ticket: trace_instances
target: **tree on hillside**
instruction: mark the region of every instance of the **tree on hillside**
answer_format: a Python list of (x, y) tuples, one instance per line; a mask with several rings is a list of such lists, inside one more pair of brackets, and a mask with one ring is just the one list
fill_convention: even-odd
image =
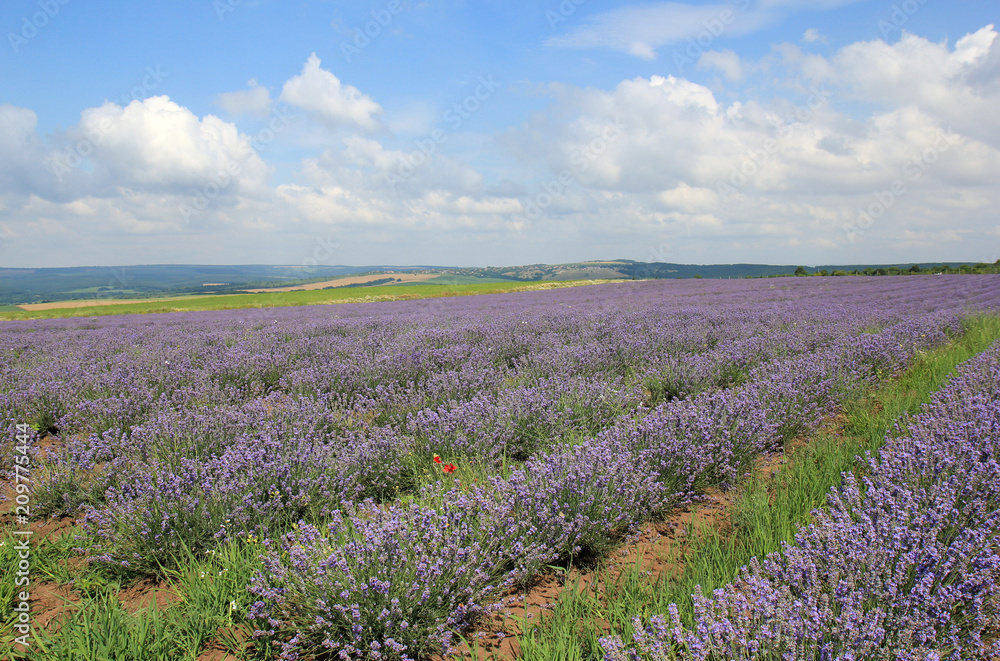
[(804, 276), (809, 275), (808, 271), (806, 270), (804, 266), (797, 266), (794, 273), (795, 276)]

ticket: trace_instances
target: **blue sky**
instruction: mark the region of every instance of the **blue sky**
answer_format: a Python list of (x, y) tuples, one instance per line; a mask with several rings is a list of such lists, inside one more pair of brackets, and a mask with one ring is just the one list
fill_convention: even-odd
[(69, 0), (7, 0), (0, 13), (0, 266), (118, 265), (147, 263), (512, 264), (610, 258), (697, 263), (754, 262), (818, 264), (939, 260), (996, 260), (1000, 255), (998, 166), (1000, 162), (1000, 44), (995, 27), (999, 7), (995, 1), (720, 0), (715, 2), (478, 2), (203, 0), (146, 3)]

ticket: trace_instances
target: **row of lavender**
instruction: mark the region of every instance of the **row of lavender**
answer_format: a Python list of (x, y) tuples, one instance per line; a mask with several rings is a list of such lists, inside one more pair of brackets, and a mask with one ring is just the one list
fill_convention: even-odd
[(270, 546), (266, 570), (251, 589), (261, 597), (252, 613), (268, 623), (264, 630), (287, 637), (283, 658), (296, 659), (300, 652), (330, 647), (349, 658), (418, 658), (430, 651), (447, 651), (453, 635), (482, 615), (503, 591), (536, 574), (544, 565), (581, 553), (598, 553), (646, 518), (690, 500), (709, 486), (728, 486), (750, 470), (758, 455), (817, 425), (839, 402), (906, 364), (915, 353), (940, 343), (956, 317), (950, 314), (903, 321), (876, 334), (843, 338), (827, 348), (755, 369), (743, 385), (668, 402), (642, 414), (622, 416), (598, 436), (535, 454), (518, 470), (488, 479), (484, 485), (439, 484), (425, 489), (419, 504), (398, 502), (387, 506), (345, 503), (325, 532), (305, 525)]
[[(785, 282), (777, 288), (764, 282), (716, 281), (697, 288), (687, 283), (636, 283), (527, 294), (377, 305), (224, 312), (0, 324), (0, 409), (6, 418), (69, 434), (114, 431), (125, 434), (164, 410), (193, 409), (252, 402), (275, 392), (321, 400), (322, 406), (339, 410), (342, 427), (365, 419), (407, 425), (407, 413), (454, 408), (454, 403), (520, 388), (508, 398), (479, 403), (502, 412), (521, 400), (537, 399), (530, 412), (566, 403), (576, 414), (575, 424), (587, 426), (588, 411), (603, 393), (634, 403), (643, 397), (625, 387), (645, 383), (653, 396), (679, 396), (741, 380), (750, 368), (779, 357), (812, 351), (839, 337), (881, 327), (929, 310), (956, 310), (996, 299), (995, 282), (942, 278), (917, 282)], [(413, 421), (417, 433), (428, 420)]]
[[(696, 621), (693, 629), (684, 628), (675, 609), (669, 617), (655, 617), (648, 626), (636, 620), (636, 648), (628, 651), (620, 639), (604, 639), (607, 661), (687, 659), (937, 659), (996, 658), (1000, 653), (1000, 641), (996, 636), (1000, 578), (1000, 343), (961, 366), (959, 372), (917, 416), (903, 420), (889, 437), (878, 462), (870, 460), (870, 475), (859, 482), (852, 474), (829, 497), (829, 511), (816, 513), (816, 522), (798, 532), (794, 545), (749, 566), (734, 584), (709, 596), (696, 595)], [(982, 637), (994, 627), (991, 643)]]
[[(0, 409), (11, 424), (25, 419), (60, 430), (66, 443), (49, 459), (33, 500), (51, 512), (87, 510), (88, 550), (96, 559), (145, 572), (243, 534), (275, 537), (268, 573), (258, 578), (256, 614), (290, 636), (286, 655), (323, 643), (360, 657), (411, 658), (448, 641), (491, 603), (498, 593), (560, 557), (599, 550), (642, 517), (688, 500), (708, 486), (731, 484), (747, 471), (755, 456), (810, 426), (839, 401), (905, 365), (915, 353), (944, 341), (970, 309), (998, 307), (1000, 279), (944, 278), (759, 282), (637, 283), (523, 295), (415, 303), (7, 325), (0, 331)], [(480, 476), (480, 483), (420, 488), (434, 452), (460, 465), (458, 477)], [(289, 538), (276, 539), (300, 520), (326, 517), (335, 521), (326, 533), (302, 524)]]
[[(29, 422), (72, 439), (34, 501), (50, 513), (69, 512), (84, 504), (99, 505), (114, 488), (136, 501), (128, 475), (147, 473), (151, 463), (167, 467), (166, 480), (202, 481), (204, 458), (214, 458), (219, 465), (208, 470), (239, 486), (247, 479), (240, 461), (272, 467), (273, 505), (296, 515), (295, 503), (328, 501), (329, 493), (384, 499), (414, 486), (413, 468), (398, 461), (398, 447), (458, 456), (489, 465), (523, 459), (558, 442), (596, 435), (626, 413), (640, 416), (648, 405), (744, 382), (753, 370), (934, 309), (958, 310), (996, 298), (992, 280), (924, 280), (918, 292), (901, 282), (872, 288), (870, 281), (837, 287), (808, 287), (793, 281), (778, 289), (758, 283), (707, 283), (698, 289), (686, 283), (646, 283), (508, 297), (483, 297), (444, 302), (428, 311), (423, 304), (343, 307), (310, 309), (52, 322), (6, 326), (0, 337), (0, 408), (9, 423)], [(341, 483), (317, 484), (308, 466), (330, 462), (343, 467)]]
[(538, 455), (506, 479), (495, 478), (485, 491), (460, 489), (438, 494), (434, 507), (399, 505), (384, 509), (369, 506), (339, 514), (325, 535), (312, 526), (287, 536), (268, 561), (268, 572), (254, 588), (263, 597), (254, 612), (292, 637), (284, 652), (293, 659), (298, 647), (320, 646), (343, 651), (352, 658), (416, 656), (432, 641), (447, 645), (453, 630), (461, 630), (505, 588), (536, 570), (540, 565), (575, 552), (599, 549), (614, 532), (636, 524), (643, 515), (674, 505), (705, 486), (733, 479), (768, 445), (811, 424), (841, 396), (881, 371), (891, 371), (905, 362), (916, 337), (923, 348), (941, 340), (939, 326), (923, 319), (920, 325), (903, 324), (880, 334), (852, 339), (836, 347), (759, 370), (742, 387), (666, 404), (645, 415), (623, 417), (612, 429), (573, 448)]

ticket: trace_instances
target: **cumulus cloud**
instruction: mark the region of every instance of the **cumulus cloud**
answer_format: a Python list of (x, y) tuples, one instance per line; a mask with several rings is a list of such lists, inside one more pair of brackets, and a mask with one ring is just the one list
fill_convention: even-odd
[[(645, 236), (655, 227), (690, 245), (707, 247), (710, 237), (741, 241), (749, 248), (785, 246), (818, 254), (851, 251), (859, 261), (885, 260), (885, 254), (900, 254), (903, 238), (929, 257), (948, 249), (971, 248), (970, 237), (996, 226), (991, 210), (1000, 205), (1000, 195), (991, 179), (1000, 166), (995, 108), (998, 102), (995, 33), (990, 25), (948, 46), (906, 34), (897, 44), (864, 41), (843, 48), (829, 59), (806, 55), (792, 45), (778, 50), (790, 70), (782, 86), (793, 91), (784, 99), (723, 103), (710, 89), (683, 79), (653, 76), (625, 81), (610, 91), (552, 86), (553, 108), (509, 133), (510, 148), (525, 164), (546, 162), (550, 172), (572, 171), (572, 182), (545, 209), (544, 222), (579, 225), (611, 242), (629, 231)], [(627, 129), (588, 162), (582, 159), (600, 126), (619, 120)], [(701, 64), (736, 74), (736, 60), (715, 53)], [(548, 202), (545, 176), (524, 198), (527, 202)], [(935, 228), (941, 230), (960, 217), (962, 232), (939, 232), (935, 241), (927, 238)], [(852, 114), (857, 98), (875, 105), (870, 114)]]
[(309, 112), (331, 127), (358, 127), (369, 131), (377, 129), (380, 123), (375, 117), (384, 111), (379, 104), (352, 85), (345, 85), (331, 72), (321, 68), (321, 60), (313, 53), (308, 59), (299, 75), (288, 80), (284, 85), (279, 99)]
[(690, 214), (694, 214), (707, 209), (714, 209), (717, 205), (718, 194), (713, 190), (706, 188), (694, 188), (682, 181), (677, 187), (660, 193), (658, 197), (660, 202), (668, 209), (676, 209)]
[[(994, 173), (1000, 170), (1000, 41), (991, 25), (951, 43), (935, 43), (908, 33), (892, 44), (879, 40), (853, 43), (828, 56), (809, 54), (793, 44), (780, 45), (761, 61), (743, 60), (726, 50), (707, 53), (698, 65), (720, 71), (730, 82), (724, 94), (681, 77), (653, 75), (631, 78), (604, 90), (553, 83), (541, 89), (551, 106), (481, 143), (493, 169), (485, 174), (451, 150), (464, 133), (429, 154), (400, 138), (377, 132), (381, 107), (361, 91), (343, 84), (313, 56), (284, 87), (280, 98), (321, 120), (313, 127), (325, 137), (311, 153), (295, 154), (294, 168), (278, 186), (269, 184), (270, 168), (235, 125), (211, 115), (200, 117), (166, 97), (85, 109), (78, 124), (55, 135), (39, 136), (33, 111), (0, 105), (0, 234), (9, 243), (29, 236), (98, 237), (183, 236), (214, 231), (233, 260), (256, 244), (279, 246), (291, 236), (333, 236), (372, 245), (370, 256), (403, 245), (385, 261), (405, 261), (403, 253), (448, 245), (449, 255), (472, 255), (469, 245), (506, 246), (511, 262), (597, 246), (613, 255), (648, 260), (650, 246), (678, 261), (788, 261), (789, 250), (807, 263), (870, 262), (896, 259), (976, 258), (984, 237), (997, 237), (995, 210), (1000, 204)], [(241, 171), (194, 224), (177, 212), (178, 205), (234, 160)], [(53, 159), (89, 141), (84, 163), (59, 179), (46, 169)], [(226, 97), (232, 111), (263, 107), (264, 96), (252, 82), (244, 96)], [(496, 262), (505, 258), (489, 246), (477, 258)]]
[(840, 87), (850, 96), (890, 107), (913, 105), (949, 124), (968, 132), (996, 146), (1000, 146), (1000, 116), (995, 111), (1000, 99), (1000, 88), (997, 84), (1000, 58), (1000, 40), (992, 24), (959, 39), (951, 49), (947, 43), (935, 43), (915, 35), (904, 33), (898, 42), (892, 45), (880, 40), (854, 43), (840, 50), (831, 60), (823, 78)]
[(20, 196), (33, 191), (44, 191), (51, 195), (54, 191), (56, 181), (52, 174), (46, 170), (45, 163), (50, 157), (51, 151), (43, 142), (36, 132), (37, 116), (32, 110), (7, 104), (0, 104), (0, 194), (6, 193)]
[(85, 110), (74, 133), (82, 139), (95, 135), (95, 147), (89, 157), (98, 173), (105, 173), (108, 185), (139, 190), (177, 193), (199, 187), (224, 172), (235, 172), (230, 192), (237, 193), (241, 186), (258, 186), (263, 184), (269, 168), (253, 149), (247, 136), (240, 134), (236, 126), (213, 115), (207, 115), (200, 119), (188, 109), (175, 103), (164, 95), (130, 103), (124, 108), (112, 103)]
[[(249, 138), (239, 133), (234, 125), (211, 115), (200, 118), (163, 95), (129, 103), (125, 108), (111, 102), (82, 111), (78, 124), (42, 139), (36, 132), (34, 112), (0, 106), (0, 202), (5, 217), (0, 230), (8, 243), (64, 245), (61, 253), (55, 248), (46, 253), (67, 263), (93, 263), (141, 242), (138, 237), (157, 237), (157, 250), (190, 242), (191, 234), (249, 226), (264, 216), (272, 218), (281, 215), (273, 209), (262, 211), (273, 195), (267, 181), (271, 169), (252, 148)], [(10, 166), (20, 171), (16, 178), (7, 176)], [(106, 255), (95, 261), (86, 255), (102, 253)], [(218, 257), (207, 254), (204, 261), (218, 261)], [(183, 254), (194, 256), (197, 250)]]

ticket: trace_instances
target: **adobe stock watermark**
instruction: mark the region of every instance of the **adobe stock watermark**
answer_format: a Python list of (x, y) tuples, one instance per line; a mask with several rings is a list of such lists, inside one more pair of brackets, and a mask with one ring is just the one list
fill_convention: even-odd
[(673, 61), (678, 73), (683, 75), (686, 66), (695, 64), (710, 48), (717, 38), (722, 36), (728, 28), (736, 23), (738, 19), (737, 11), (745, 11), (751, 6), (751, 0), (731, 0), (733, 8), (724, 8), (713, 18), (702, 22), (703, 29), (696, 34), (688, 37), (686, 46), (681, 50), (673, 50)]
[(625, 125), (617, 118), (607, 124), (598, 136), (593, 139), (584, 147), (573, 152), (570, 156), (570, 167), (562, 170), (548, 182), (541, 187), (545, 190), (523, 201), (524, 216), (515, 216), (514, 228), (519, 232), (539, 218), (545, 209), (552, 205), (556, 198), (562, 196), (570, 186), (577, 182), (579, 175), (588, 170), (624, 133)]
[(903, 175), (891, 182), (888, 188), (871, 193), (873, 201), (866, 207), (858, 209), (858, 215), (855, 221), (844, 223), (843, 228), (847, 242), (853, 244), (859, 236), (866, 232), (883, 216), (910, 190), (910, 185), (920, 181), (939, 158), (959, 141), (959, 137), (949, 130), (939, 133), (935, 142), (918, 156), (907, 162), (903, 168)]
[(888, 19), (880, 19), (877, 23), (877, 27), (884, 40), (888, 41), (891, 35), (902, 31), (903, 27), (909, 22), (910, 18), (914, 15), (926, 4), (927, 0), (904, 0), (903, 2), (892, 5), (892, 10)]
[[(653, 278), (662, 277), (663, 269), (656, 265), (668, 263), (669, 258), (673, 256), (673, 252), (669, 243), (660, 243), (658, 247), (650, 245), (647, 250), (647, 255), (645, 259), (641, 258), (635, 262), (635, 268), (631, 272), (631, 279), (638, 280), (645, 280)], [(630, 287), (624, 291), (629, 295), (635, 293), (635, 290)]]
[(244, 0), (213, 0), (213, 8), (219, 20), (223, 21), (240, 6), (244, 3)]
[(304, 267), (315, 267), (319, 265), (332, 257), (341, 247), (331, 235), (321, 239), (316, 239), (316, 245), (313, 250), (311, 255), (305, 258), (301, 261), (300, 265)]
[(124, 268), (121, 269), (111, 268), (111, 278), (109, 278), (107, 285), (99, 289), (97, 296), (100, 298), (108, 298), (114, 296), (116, 291), (127, 289), (128, 281), (135, 280), (134, 276), (128, 274)]
[(545, 17), (551, 29), (555, 31), (559, 24), (564, 23), (573, 16), (579, 7), (584, 4), (587, 0), (562, 0), (559, 4), (556, 10), (546, 10)]
[(30, 603), (31, 569), (31, 551), (29, 540), (34, 533), (29, 527), (31, 515), (30, 485), (31, 481), (31, 458), (28, 444), (32, 436), (32, 431), (28, 423), (17, 423), (16, 428), (16, 442), (12, 459), (14, 477), (13, 486), (15, 501), (14, 518), (20, 529), (11, 531), (14, 536), (13, 552), (14, 562), (12, 566), (5, 568), (5, 580), (12, 580), (14, 589), (10, 593), (12, 597), (13, 625), (14, 634), (13, 641), (24, 649), (31, 648), (31, 632), (32, 628)]
[(450, 133), (460, 129), (471, 116), (481, 109), (482, 105), (492, 97), (501, 84), (494, 79), (492, 75), (479, 77), (477, 85), (473, 92), (444, 112), (442, 118), (448, 129), (436, 128), (428, 135), (414, 141), (416, 149), (400, 158), (395, 170), (386, 174), (385, 179), (395, 191), (397, 185), (413, 176), (418, 169), (429, 162), (431, 157), (449, 138)]
[(648, 252), (650, 258), (644, 261), (648, 263), (662, 263), (667, 261), (667, 259), (673, 255), (668, 244), (659, 244), (661, 245), (657, 248), (650, 247)]
[(340, 49), (347, 63), (351, 63), (352, 59), (357, 56), (387, 29), (392, 22), (394, 17), (402, 13), (404, 8), (401, 0), (390, 0), (383, 9), (370, 11), (372, 19), (360, 27), (354, 27), (354, 35), (351, 41), (341, 41)]
[(739, 190), (747, 184), (773, 156), (782, 149), (781, 139), (788, 137), (796, 124), (805, 123), (811, 120), (814, 113), (830, 105), (834, 94), (822, 85), (819, 87), (813, 86), (810, 90), (810, 95), (804, 105), (797, 107), (795, 111), (786, 115), (784, 124), (775, 123), (777, 130), (777, 137), (768, 137), (759, 149), (749, 148), (744, 152), (742, 161), (733, 167), (728, 181), (718, 181), (715, 188), (725, 202), (738, 198)]
[(31, 40), (38, 36), (41, 30), (50, 24), (51, 20), (58, 15), (62, 7), (68, 4), (70, 0), (37, 0), (39, 10), (29, 15), (22, 16), (20, 30), (17, 32), (9, 31), (7, 37), (14, 54), (18, 54)]
[[(104, 143), (108, 136), (115, 131), (116, 125), (110, 118), (105, 117), (84, 133), (84, 137), (75, 143), (60, 150), (46, 160), (45, 167), (62, 183), (64, 176), (84, 163), (87, 158)], [(146, 73), (138, 84), (118, 99), (119, 106), (125, 107), (133, 101), (141, 101), (148, 97), (170, 75), (160, 69), (160, 64), (153, 67), (146, 66)]]
[(979, 263), (986, 264), (993, 264), (1000, 267), (1000, 254), (994, 253), (989, 257), (984, 257), (978, 261)]
[[(232, 185), (243, 172), (243, 167), (236, 159), (228, 158), (223, 167), (209, 177), (207, 181), (193, 191), (192, 195), (181, 203), (180, 210), (183, 219), (189, 220), (204, 211)], [(248, 139), (248, 155), (260, 153), (298, 117), (284, 108), (274, 108), (267, 124)]]

